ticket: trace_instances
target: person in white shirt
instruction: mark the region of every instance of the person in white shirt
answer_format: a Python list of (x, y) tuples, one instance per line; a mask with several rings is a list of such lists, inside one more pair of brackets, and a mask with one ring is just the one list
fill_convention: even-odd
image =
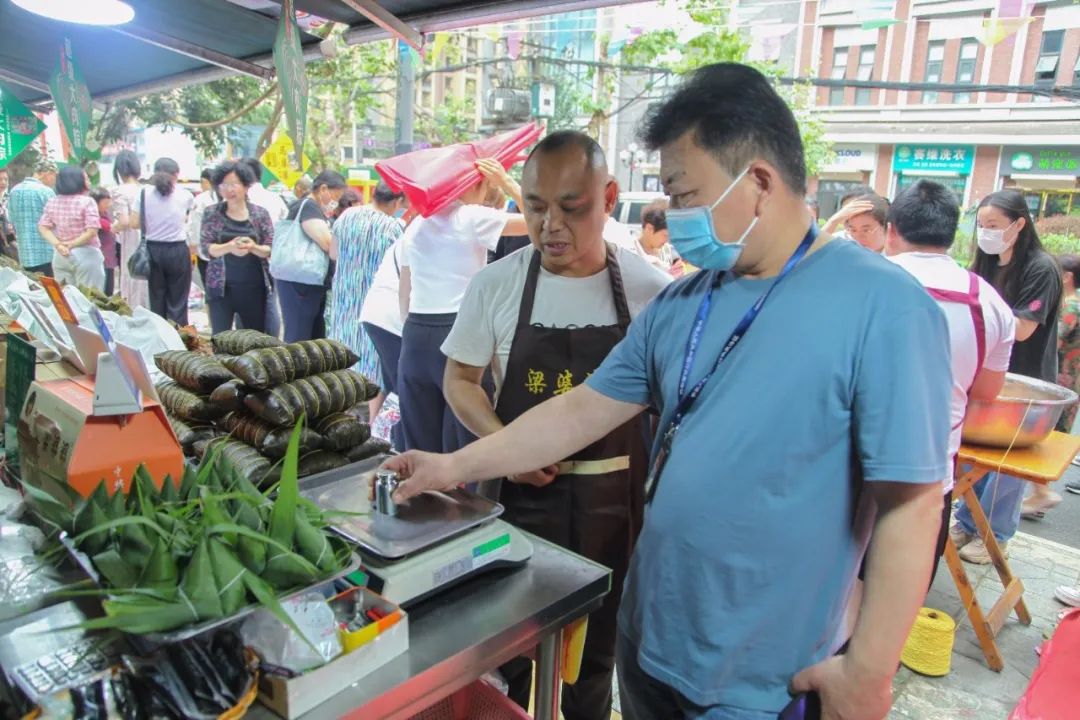
[[(380, 366), (382, 398), (398, 393), (399, 364), (401, 353), (403, 321), (399, 299), (399, 289), (403, 248), (400, 237), (387, 249), (376, 271), (360, 311), (359, 320), (366, 335), (375, 347)], [(401, 423), (396, 423), (391, 432), (391, 440), (394, 448), (403, 447)], [(377, 416), (376, 412), (371, 414), (372, 420)]]
[(248, 190), (248, 199), (252, 204), (265, 208), (270, 215), (271, 221), (275, 223), (285, 218), (289, 209), (280, 195), (267, 189), (262, 183), (264, 168), (261, 162), (253, 157), (246, 157), (241, 160), (251, 168), (257, 181)]
[(201, 286), (205, 289), (205, 275), (209, 260), (201, 248), (201, 229), (203, 217), (206, 209), (221, 202), (221, 199), (211, 182), (212, 170), (207, 168), (202, 171), (200, 181), (202, 191), (195, 197), (188, 221), (188, 245), (197, 256), (197, 264)]
[[(1010, 361), (1016, 326), (1013, 312), (994, 287), (977, 275), (962, 268), (946, 253), (954, 241), (960, 210), (954, 194), (941, 184), (927, 180), (921, 180), (898, 194), (891, 207), (885, 249), (889, 259), (909, 272), (926, 287), (945, 313), (949, 332), (953, 381), (949, 449), (954, 462), (961, 443), (961, 432), (969, 399), (993, 400), (1001, 390)], [(934, 565), (935, 571), (948, 535), (954, 467), (943, 481), (944, 500), (941, 528)]]
[[(523, 170), (524, 211), (532, 244), (481, 270), (468, 286), (454, 326), (441, 348), (447, 359), (444, 387), (447, 400), (465, 427), (480, 436), (490, 435), (540, 403), (582, 384), (621, 339), (630, 323), (672, 279), (632, 251), (604, 241), (604, 216), (617, 202), (617, 186), (609, 180), (604, 152), (591, 137), (576, 131), (560, 131), (547, 136), (532, 152)], [(615, 639), (615, 618), (630, 553), (641, 521), (647, 454), (642, 425), (635, 418), (583, 452), (502, 483), (500, 501), (510, 522), (613, 569), (613, 590), (600, 610), (591, 615), (579, 681), (564, 691), (564, 715), (568, 718), (604, 718), (610, 711)], [(531, 662), (519, 659), (501, 667), (515, 702), (527, 708), (532, 674)], [(493, 404), (484, 387), (485, 369), (490, 365), (499, 394)]]
[(443, 397), (443, 376), (446, 360), (439, 349), (450, 331), (470, 280), (486, 265), (488, 251), (494, 251), (501, 235), (524, 235), (527, 231), (524, 218), (482, 205), (492, 184), (502, 189), (521, 206), (520, 188), (497, 160), (485, 159), (476, 163), (484, 178), (454, 203), (429, 217), (418, 217), (407, 228), (400, 241), (402, 246), (399, 298), (403, 318), (402, 345), (398, 371), (398, 391), (404, 448), (437, 452), (453, 452), (474, 439), (456, 418)]

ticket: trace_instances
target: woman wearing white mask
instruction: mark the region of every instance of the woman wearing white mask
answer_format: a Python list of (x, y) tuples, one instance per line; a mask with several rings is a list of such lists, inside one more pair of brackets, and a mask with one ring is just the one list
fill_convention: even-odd
[[(1062, 285), (1061, 272), (1055, 260), (1043, 249), (1024, 196), (1016, 190), (1003, 190), (984, 197), (978, 208), (976, 234), (978, 249), (972, 270), (994, 286), (1012, 309), (1016, 319), (1016, 336), (1008, 371), (1055, 383), (1057, 378), (1057, 311), (1061, 303)], [(1002, 551), (1018, 528), (1025, 481), (999, 473), (990, 475), (975, 486)], [(956, 514), (957, 522), (949, 532), (964, 560), (979, 564), (989, 564), (991, 560), (982, 540), (978, 538), (972, 518), (964, 505)]]

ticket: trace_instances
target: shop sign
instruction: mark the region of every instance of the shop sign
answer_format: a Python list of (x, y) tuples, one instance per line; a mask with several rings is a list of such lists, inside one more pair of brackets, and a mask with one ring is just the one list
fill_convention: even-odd
[(1006, 176), (1017, 174), (1032, 174), (1074, 176), (1080, 175), (1080, 147), (1052, 147), (1004, 146), (1002, 152), (999, 175)]
[(18, 155), (45, 129), (46, 125), (21, 103), (11, 91), (0, 84), (0, 168), (4, 168), (12, 159)]
[(98, 143), (88, 137), (92, 106), (91, 96), (80, 71), (74, 60), (69, 39), (65, 38), (60, 50), (60, 56), (50, 82), (50, 89), (58, 115), (70, 145), (72, 158), (77, 161), (92, 159), (100, 149)]
[(972, 145), (927, 145), (901, 144), (894, 149), (893, 172), (915, 174), (922, 171), (943, 172), (951, 172), (963, 175), (971, 174), (975, 151)]
[[(305, 65), (303, 60), (299, 28), (296, 21), (293, 0), (285, 0), (282, 4), (280, 22), (273, 49), (273, 56), (286, 116), (289, 133), (296, 147), (303, 151), (306, 129), (308, 91)], [(302, 170), (300, 157), (295, 157), (296, 163), (293, 167)]]
[(876, 162), (877, 148), (874, 144), (834, 144), (833, 149), (833, 158), (824, 169), (824, 173), (848, 173), (868, 171), (873, 171)]

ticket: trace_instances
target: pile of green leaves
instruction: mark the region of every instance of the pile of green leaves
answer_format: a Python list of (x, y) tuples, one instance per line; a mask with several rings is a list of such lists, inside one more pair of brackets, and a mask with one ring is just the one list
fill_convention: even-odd
[(159, 491), (145, 467), (139, 466), (128, 494), (108, 494), (104, 480), (89, 497), (72, 505), (42, 490), (23, 484), (41, 521), (69, 534), (77, 548), (89, 556), (104, 585), (104, 617), (89, 621), (84, 628), (113, 628), (133, 634), (163, 633), (193, 624), (229, 617), (254, 601), (291, 626), (276, 597), (327, 578), (344, 568), (350, 549), (328, 534), (320, 509), (298, 495), (297, 468), (301, 420), (294, 429), (283, 464), (281, 479), (273, 501), (215, 453), (208, 453), (197, 471), (187, 468), (179, 485), (167, 476)]

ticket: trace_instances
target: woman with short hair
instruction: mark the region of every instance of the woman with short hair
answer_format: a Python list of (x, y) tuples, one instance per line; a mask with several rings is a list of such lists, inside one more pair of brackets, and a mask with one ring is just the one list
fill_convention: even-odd
[(58, 173), (55, 188), (57, 194), (46, 203), (38, 228), (41, 236), (55, 248), (52, 264), (55, 279), (59, 282), (103, 290), (105, 283), (104, 257), (101, 251), (98, 235), (100, 220), (97, 203), (89, 195), (89, 181), (83, 167), (68, 165), (61, 168)]
[(113, 189), (113, 229), (120, 247), (120, 260), (118, 266), (116, 284), (119, 292), (132, 308), (139, 307), (149, 307), (148, 283), (146, 279), (132, 276), (128, 267), (128, 262), (139, 246), (141, 235), (138, 211), (142, 185), (140, 184), (141, 166), (139, 158), (132, 150), (122, 150), (116, 157), (113, 167), (113, 177), (118, 186)]
[(203, 254), (210, 258), (206, 274), (205, 287), (212, 330), (214, 334), (233, 328), (234, 317), (239, 316), (243, 328), (265, 332), (265, 304), (270, 288), (268, 264), (273, 236), (273, 225), (268, 210), (248, 201), (248, 191), (257, 181), (252, 169), (245, 163), (229, 161), (214, 169), (211, 182), (224, 201), (206, 208), (201, 225), (200, 246)]

